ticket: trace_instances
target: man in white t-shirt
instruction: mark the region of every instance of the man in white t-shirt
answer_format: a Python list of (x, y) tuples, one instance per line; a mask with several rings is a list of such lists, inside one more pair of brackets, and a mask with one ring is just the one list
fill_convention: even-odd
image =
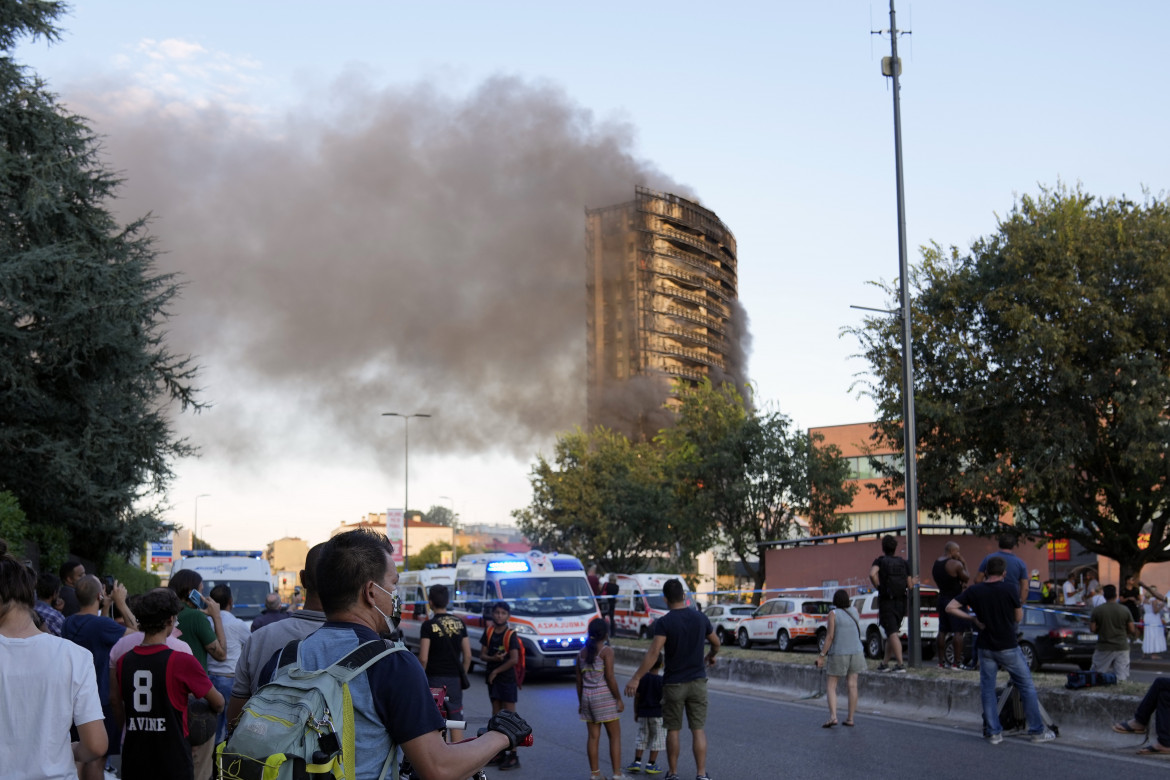
[[(225, 635), (227, 656), (222, 662), (209, 657), (208, 662), (208, 673), (213, 685), (224, 697), (225, 702), (230, 699), (238, 662), (243, 648), (249, 641), (251, 634), (250, 627), (231, 612), (234, 603), (230, 587), (225, 584), (219, 584), (212, 589), (209, 595), (221, 607), (221, 619)], [(220, 742), (225, 738), (227, 730), (226, 710), (219, 712), (215, 742)]]

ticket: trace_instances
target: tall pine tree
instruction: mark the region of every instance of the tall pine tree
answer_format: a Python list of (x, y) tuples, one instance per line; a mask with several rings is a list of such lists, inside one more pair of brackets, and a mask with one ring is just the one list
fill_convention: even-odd
[(98, 139), (82, 118), (68, 112), (40, 79), (12, 60), (14, 42), (24, 37), (57, 39), (56, 18), (64, 11), (63, 3), (44, 0), (0, 0), (0, 237), (0, 488), (16, 495), (33, 531), (67, 532), (72, 552), (100, 562), (108, 552), (128, 552), (163, 529), (160, 513), (174, 458), (191, 454), (191, 446), (174, 434), (169, 415), (172, 408), (198, 409), (191, 384), (196, 370), (190, 358), (169, 353), (162, 326), (179, 288), (174, 276), (155, 272), (155, 248), (142, 219), (120, 227), (107, 208), (120, 182), (100, 161)]

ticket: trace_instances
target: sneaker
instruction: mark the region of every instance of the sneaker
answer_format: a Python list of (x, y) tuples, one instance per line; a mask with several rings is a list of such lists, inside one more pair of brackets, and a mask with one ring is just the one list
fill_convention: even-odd
[(1044, 731), (1031, 735), (1031, 741), (1034, 743), (1050, 742), (1056, 739), (1055, 733), (1051, 730), (1045, 729)]
[(501, 771), (516, 769), (520, 767), (520, 762), (517, 754), (513, 753), (508, 755), (506, 759), (498, 766)]
[(1000, 745), (1003, 741), (1003, 737), (1002, 733), (996, 733), (989, 736), (989, 743), (992, 745)]
[(625, 767), (624, 770), (627, 773), (636, 774), (642, 772), (642, 765), (641, 761), (633, 761)]
[(656, 763), (651, 763), (645, 765), (642, 770), (645, 774), (655, 774), (655, 775), (663, 773), (664, 770), (659, 767)]
[(938, 669), (947, 671), (952, 670), (956, 667), (951, 664), (944, 662), (940, 662), (938, 665)]
[(891, 671), (894, 673), (905, 673), (908, 671), (903, 664), (898, 664), (893, 667)]
[(954, 666), (954, 668), (960, 671), (966, 671), (968, 672), (977, 671), (977, 667), (973, 665), (961, 664)]
[(710, 780), (712, 779), (708, 776), (710, 775), (702, 774), (704, 775), (697, 775), (696, 780)]
[(881, 662), (876, 668), (876, 672), (888, 672), (892, 670), (890, 666), (884, 662)]
[(679, 780), (679, 778), (677, 774), (671, 773), (665, 776), (664, 780)]

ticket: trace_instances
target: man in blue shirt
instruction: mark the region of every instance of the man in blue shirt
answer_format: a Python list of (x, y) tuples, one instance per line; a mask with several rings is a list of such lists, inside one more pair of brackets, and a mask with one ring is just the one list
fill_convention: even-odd
[(1027, 601), (1028, 597), (1029, 578), (1027, 566), (1024, 561), (1012, 552), (1017, 547), (1018, 537), (1016, 533), (1008, 531), (1000, 534), (998, 538), (998, 550), (987, 555), (980, 564), (973, 581), (981, 584), (987, 577), (987, 564), (994, 558), (1002, 558), (1005, 562), (1006, 569), (1002, 580), (1017, 588), (1021, 602)]
[[(667, 732), (667, 754), (669, 770), (665, 780), (679, 780), (677, 775), (682, 717), (685, 710), (693, 741), (693, 753), (697, 768), (697, 780), (709, 780), (706, 771), (707, 742), (704, 728), (707, 709), (706, 666), (714, 666), (720, 643), (706, 615), (687, 606), (685, 591), (679, 579), (670, 579), (664, 584), (663, 594), (671, 610), (655, 622), (653, 640), (638, 669), (625, 687), (625, 695), (630, 698), (636, 695), (639, 681), (656, 663), (660, 653), (665, 649), (665, 672), (663, 680), (663, 724)], [(704, 641), (710, 642), (711, 648), (704, 658)]]
[[(440, 733), (445, 723), (431, 695), (425, 672), (416, 658), (409, 652), (394, 652), (382, 658), (350, 683), (354, 712), (357, 780), (378, 779), (387, 761), (397, 760), (390, 750), (392, 743), (400, 747), (419, 775), (434, 780), (463, 780), (479, 770), (499, 751), (513, 748), (532, 731), (517, 714), (504, 711), (489, 720), (487, 733), (479, 738), (457, 744), (446, 744)], [(326, 622), (298, 645), (299, 663), (304, 670), (325, 669), (368, 641), (381, 642), (380, 632), (395, 632), (390, 616), (394, 613), (399, 575), (391, 555), (393, 548), (385, 536), (365, 528), (333, 536), (322, 551), (315, 576)], [(275, 653), (260, 678), (270, 680), (280, 652)]]

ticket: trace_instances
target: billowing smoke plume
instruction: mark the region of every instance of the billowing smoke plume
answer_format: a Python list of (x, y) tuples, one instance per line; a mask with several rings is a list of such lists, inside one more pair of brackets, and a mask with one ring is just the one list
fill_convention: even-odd
[(214, 106), (179, 110), (153, 99), (113, 103), (100, 84), (66, 90), (65, 100), (101, 133), (110, 164), (127, 178), (117, 209), (124, 221), (151, 211), (164, 271), (178, 271), (188, 284), (170, 327), (173, 349), (194, 353), (206, 368), (204, 399), (216, 405), (200, 423), (199, 444), (207, 455), (242, 454), (252, 457), (291, 446), (299, 429), (324, 430), (331, 450), (386, 446), (396, 456), (402, 441), (378, 420), (379, 411), (434, 412), (416, 446), (454, 453), (498, 450), (525, 457), (556, 432), (585, 422), (584, 209), (629, 200), (635, 183), (694, 197), (633, 153), (633, 130), (622, 124), (600, 123), (556, 88), (496, 77), (458, 100), (427, 86), (380, 90), (345, 82), (276, 123), (253, 124)]

